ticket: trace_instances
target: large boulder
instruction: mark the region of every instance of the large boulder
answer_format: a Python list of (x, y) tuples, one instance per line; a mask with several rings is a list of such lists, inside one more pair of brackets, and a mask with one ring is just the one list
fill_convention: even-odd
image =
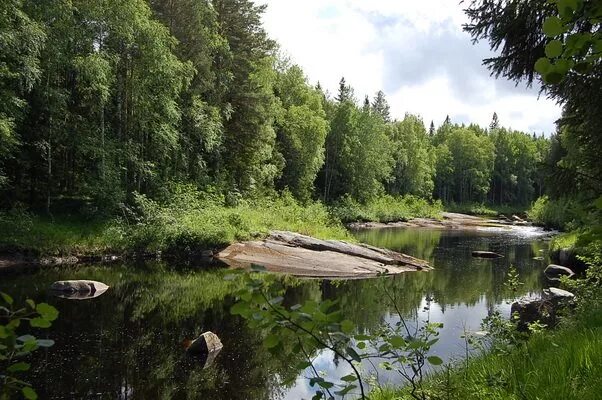
[(194, 340), (189, 343), (187, 348), (187, 352), (192, 355), (196, 355), (201, 357), (204, 369), (205, 368), (209, 367), (213, 362), (224, 346), (218, 336), (212, 332), (209, 331), (204, 333)]
[(494, 252), (488, 251), (472, 251), (472, 256), (476, 258), (487, 258), (491, 259), (496, 258), (501, 258), (504, 256), (502, 255)]
[(557, 312), (559, 308), (568, 304), (574, 297), (573, 293), (557, 288), (545, 289), (540, 297), (525, 297), (512, 304), (511, 309), (511, 315), (516, 315), (518, 319), (518, 330), (527, 330), (529, 325), (537, 321), (550, 327), (556, 325), (557, 321)]
[(545, 275), (552, 280), (559, 280), (560, 277), (565, 276), (572, 277), (576, 274), (572, 270), (566, 267), (559, 265), (554, 264), (550, 264), (544, 271)]
[(53, 283), (50, 288), (57, 296), (72, 299), (88, 299), (98, 297), (108, 290), (109, 286), (101, 282), (86, 280), (68, 280), (64, 281), (58, 281)]

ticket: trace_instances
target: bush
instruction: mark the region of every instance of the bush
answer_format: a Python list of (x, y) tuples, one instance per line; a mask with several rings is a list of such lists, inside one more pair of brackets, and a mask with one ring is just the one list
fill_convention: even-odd
[(543, 196), (536, 200), (527, 214), (529, 219), (535, 224), (551, 229), (566, 230), (570, 230), (582, 225), (585, 219), (583, 208), (576, 200), (568, 198), (564, 198), (553, 200), (547, 196)]
[(439, 218), (442, 210), (442, 205), (440, 201), (432, 203), (424, 199), (409, 195), (399, 197), (388, 195), (384, 195), (368, 202), (365, 205), (360, 203), (348, 196), (344, 197), (331, 207), (332, 214), (343, 222), (364, 222), (368, 221), (375, 222), (390, 222), (407, 221), (413, 218)]
[(220, 248), (236, 241), (247, 240), (267, 235), (270, 230), (289, 230), (320, 238), (337, 239), (351, 239), (344, 228), (330, 216), (326, 207), (319, 203), (310, 203), (302, 207), (288, 192), (273, 198), (263, 198), (252, 200), (239, 199), (234, 206), (228, 208), (226, 199), (222, 196), (211, 193), (199, 192), (189, 187), (179, 185), (169, 200), (161, 204), (142, 195), (136, 195), (134, 206), (129, 209), (129, 214), (135, 217), (121, 220), (119, 227), (123, 241), (122, 247), (135, 251), (161, 251), (171, 254), (194, 254), (206, 249)]

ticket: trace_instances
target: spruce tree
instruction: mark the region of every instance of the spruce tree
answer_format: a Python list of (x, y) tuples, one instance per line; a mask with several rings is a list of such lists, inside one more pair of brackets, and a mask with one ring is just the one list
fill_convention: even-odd
[(386, 99), (385, 95), (383, 91), (378, 91), (374, 99), (372, 106), (373, 111), (377, 114), (380, 115), (385, 122), (390, 122), (390, 107)]

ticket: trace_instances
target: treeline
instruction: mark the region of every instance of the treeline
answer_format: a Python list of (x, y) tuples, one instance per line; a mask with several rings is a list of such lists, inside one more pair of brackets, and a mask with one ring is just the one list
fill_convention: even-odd
[(135, 193), (143, 193), (152, 198), (163, 198), (172, 182), (188, 183), (225, 194), (229, 200), (287, 189), (301, 202), (316, 198), (330, 203), (346, 195), (362, 203), (385, 193), (439, 198), (446, 202), (490, 201), (497, 203), (527, 204), (544, 191), (545, 162), (554, 162), (549, 139), (501, 128), (495, 116), (490, 128), (453, 124), (448, 118), (437, 130), (432, 122), (428, 131), (420, 117), (407, 114), (403, 120), (392, 120), (384, 93), (358, 103), (352, 88), (342, 78), (335, 98), (309, 84), (301, 69), (278, 56), (278, 45), (268, 37), (261, 24), (262, 7), (248, 0), (132, 0), (66, 1), (4, 0), (0, 6), (0, 185), (3, 207), (21, 203), (50, 211), (56, 199), (89, 199), (105, 210), (132, 200)]

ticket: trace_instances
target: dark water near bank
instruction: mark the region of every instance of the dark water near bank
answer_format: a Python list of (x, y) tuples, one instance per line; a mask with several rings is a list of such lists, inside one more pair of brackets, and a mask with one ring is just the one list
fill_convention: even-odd
[[(270, 355), (261, 348), (261, 333), (250, 330), (242, 320), (229, 314), (236, 283), (223, 280), (224, 270), (206, 271), (151, 263), (146, 265), (97, 266), (44, 270), (28, 275), (0, 277), (0, 289), (22, 299), (28, 297), (56, 305), (61, 316), (51, 329), (36, 333), (38, 337), (53, 338), (57, 344), (48, 350), (41, 350), (32, 360), (34, 369), (28, 377), (37, 389), (41, 399), (294, 399), (311, 398), (311, 392), (303, 374), (293, 368), (297, 361)], [(386, 229), (355, 233), (359, 239), (368, 243), (401, 251), (430, 261), (436, 269), (428, 273), (409, 273), (394, 278), (339, 282), (315, 281), (292, 281), (284, 300), (290, 304), (310, 299), (339, 299), (342, 310), (364, 333), (397, 319), (383, 294), (383, 284), (395, 292), (405, 316), (410, 320), (444, 322), (440, 341), (432, 351), (446, 360), (462, 356), (465, 342), (460, 337), (465, 330), (478, 330), (481, 320), (495, 309), (508, 312), (509, 302), (516, 294), (509, 293), (503, 283), (510, 264), (517, 268), (522, 282), (518, 295), (540, 291), (545, 283), (542, 273), (545, 263), (532, 257), (546, 255), (547, 243), (527, 229), (519, 233), (479, 232), (457, 232), (417, 229)], [(46, 291), (51, 282), (62, 279), (89, 279), (103, 281), (112, 287), (107, 293), (93, 300), (75, 301), (53, 297)], [(199, 360), (185, 356), (181, 342), (207, 330), (217, 333), (224, 343), (224, 349), (211, 367), (204, 369)], [(341, 376), (349, 373), (344, 364), (335, 367), (331, 353), (315, 354), (317, 369)], [(502, 253), (506, 257), (496, 260), (478, 260), (471, 257), (471, 250), (490, 250)], [(380, 381), (396, 383), (397, 376), (381, 374)], [(293, 387), (282, 387), (281, 382), (296, 378)], [(370, 373), (369, 365), (363, 371)]]

